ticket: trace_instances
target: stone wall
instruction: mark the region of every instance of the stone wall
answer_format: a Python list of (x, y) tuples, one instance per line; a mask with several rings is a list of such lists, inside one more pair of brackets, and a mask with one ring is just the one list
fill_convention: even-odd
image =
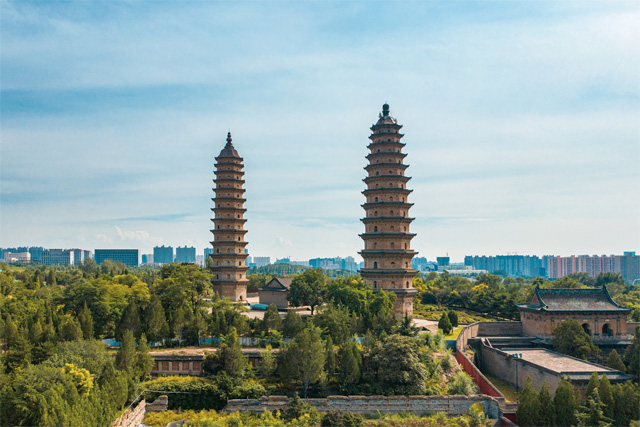
[(128, 408), (123, 415), (116, 419), (111, 425), (111, 427), (138, 427), (142, 422), (144, 418), (146, 411), (146, 404), (145, 400), (143, 400), (137, 404), (137, 406)]
[(535, 389), (539, 390), (545, 380), (546, 381), (552, 395), (553, 395), (560, 381), (560, 377), (557, 373), (523, 359), (510, 357), (506, 352), (484, 345), (481, 346), (481, 358), (483, 370), (515, 387), (519, 390), (523, 389), (527, 376), (531, 377)]
[(158, 398), (151, 403), (146, 404), (146, 412), (162, 412), (167, 410), (168, 408), (168, 396), (166, 395), (159, 395)]
[[(500, 419), (500, 408), (497, 400), (489, 396), (481, 395), (471, 396), (330, 396), (326, 398), (308, 399), (302, 399), (320, 412), (326, 412), (332, 410), (338, 410), (361, 414), (393, 413), (406, 412), (419, 414), (444, 412), (452, 416), (468, 414), (470, 407), (475, 403), (482, 403), (485, 408), (485, 412), (489, 418)], [(264, 396), (259, 399), (231, 399), (223, 410), (228, 413), (251, 411), (259, 413), (278, 410), (282, 411), (290, 399), (284, 396)]]
[(492, 337), (493, 336), (520, 336), (522, 333), (522, 323), (515, 321), (501, 321), (499, 322), (479, 322), (476, 336)]
[[(462, 366), (466, 373), (470, 375), (483, 394), (494, 397), (499, 403), (502, 408), (506, 408), (506, 399), (502, 393), (485, 377), (464, 352), (469, 340), (478, 336), (481, 328), (485, 329), (486, 333), (496, 333), (500, 336), (511, 328), (511, 325), (502, 325), (513, 322), (477, 322), (464, 327), (456, 340), (456, 358), (459, 364)], [(496, 323), (496, 326), (491, 325), (485, 326), (489, 323)], [(504, 330), (501, 326), (505, 326)]]

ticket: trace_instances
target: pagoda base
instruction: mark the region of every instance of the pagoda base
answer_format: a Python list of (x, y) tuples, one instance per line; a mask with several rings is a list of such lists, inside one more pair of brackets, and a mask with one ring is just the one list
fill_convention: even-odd
[(233, 302), (246, 302), (246, 294), (247, 284), (246, 283), (242, 284), (214, 284), (212, 288), (215, 293), (217, 293), (220, 298), (224, 298), (228, 299)]
[(393, 311), (398, 319), (404, 319), (405, 315), (408, 315), (410, 318), (413, 314), (413, 301), (415, 296), (415, 292), (413, 293), (397, 293), (396, 295), (397, 297), (393, 307)]

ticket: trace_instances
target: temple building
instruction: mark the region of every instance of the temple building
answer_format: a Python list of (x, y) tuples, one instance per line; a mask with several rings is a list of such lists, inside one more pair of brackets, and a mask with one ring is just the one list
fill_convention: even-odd
[(371, 151), (366, 157), (370, 163), (364, 168), (368, 174), (364, 181), (368, 188), (363, 191), (367, 201), (362, 206), (367, 214), (362, 220), (365, 226), (365, 232), (359, 236), (364, 240), (364, 248), (359, 254), (364, 258), (364, 266), (360, 271), (363, 280), (372, 286), (374, 291), (384, 290), (394, 292), (397, 296), (394, 311), (397, 317), (413, 314), (413, 299), (417, 291), (413, 286), (412, 280), (417, 272), (411, 266), (411, 260), (418, 253), (411, 249), (410, 243), (415, 234), (410, 233), (409, 227), (413, 219), (408, 216), (412, 204), (408, 202), (408, 197), (412, 190), (405, 188), (410, 178), (404, 175), (408, 165), (402, 163), (406, 155), (401, 149), (406, 145), (400, 141), (404, 135), (399, 133), (402, 126), (397, 123), (396, 119), (390, 116), (388, 104), (384, 104), (383, 109), (376, 124), (371, 127), (370, 143), (367, 148)]
[(227, 298), (232, 301), (246, 301), (246, 292), (247, 282), (245, 260), (248, 255), (245, 251), (246, 246), (244, 225), (246, 221), (244, 217), (245, 211), (244, 186), (243, 158), (239, 156), (232, 143), (231, 133), (228, 133), (225, 146), (216, 158), (214, 188), (215, 195), (212, 221), (214, 225), (213, 233), (214, 239), (211, 243), (213, 247), (210, 266), (213, 276), (212, 280), (213, 290), (220, 297)]
[(550, 337), (555, 327), (566, 319), (576, 319), (595, 342), (627, 338), (628, 331), (627, 317), (632, 308), (623, 308), (613, 301), (606, 287), (601, 288), (562, 289), (544, 288), (536, 287), (531, 299), (527, 304), (516, 304), (520, 313), (523, 335), (538, 337)]

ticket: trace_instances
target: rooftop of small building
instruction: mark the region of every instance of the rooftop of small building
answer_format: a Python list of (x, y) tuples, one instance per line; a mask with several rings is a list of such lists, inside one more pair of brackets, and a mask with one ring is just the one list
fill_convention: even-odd
[(541, 288), (537, 285), (530, 301), (524, 304), (515, 304), (519, 308), (540, 311), (630, 311), (631, 309), (623, 308), (614, 302), (605, 286), (597, 288)]
[(511, 355), (517, 355), (517, 358), (536, 364), (559, 374), (568, 374), (574, 379), (580, 379), (581, 375), (586, 375), (587, 379), (593, 372), (597, 372), (599, 375), (606, 374), (609, 379), (616, 378), (625, 378), (629, 377), (627, 374), (604, 366), (582, 360), (559, 353), (547, 349), (535, 348), (517, 348), (513, 349), (504, 349), (503, 351)]

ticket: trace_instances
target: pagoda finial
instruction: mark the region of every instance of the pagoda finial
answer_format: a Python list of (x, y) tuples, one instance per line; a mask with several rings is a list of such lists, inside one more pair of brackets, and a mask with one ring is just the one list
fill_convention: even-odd
[(231, 143), (232, 141), (230, 130), (227, 135), (227, 140), (226, 138), (227, 143)]
[(384, 117), (389, 116), (389, 107), (388, 103), (384, 103), (386, 104), (383, 104), (383, 109), (382, 113)]

